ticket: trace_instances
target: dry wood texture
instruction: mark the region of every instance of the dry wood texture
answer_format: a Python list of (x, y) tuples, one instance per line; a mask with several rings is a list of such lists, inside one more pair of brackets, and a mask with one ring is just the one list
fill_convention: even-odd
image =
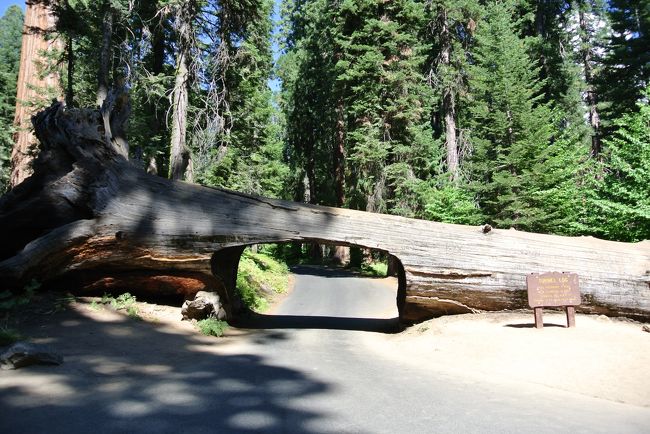
[(194, 292), (199, 289), (218, 290), (230, 304), (228, 313), (233, 316), (238, 307), (232, 292), (242, 246), (260, 243), (303, 241), (359, 246), (386, 251), (398, 258), (400, 288), (397, 301), (402, 321), (414, 322), (442, 314), (526, 307), (526, 275), (533, 272), (562, 271), (578, 273), (584, 302), (578, 310), (650, 319), (650, 241), (634, 244), (526, 233), (512, 230), (494, 230), (484, 233), (481, 228), (447, 224), (269, 199), (177, 182), (149, 175), (129, 164), (116, 144), (107, 139), (99, 111), (69, 110), (55, 105), (35, 118), (36, 131), (43, 149), (35, 165), (36, 173), (0, 200), (0, 228), (4, 242), (0, 248), (0, 275), (5, 283), (17, 288), (31, 279), (52, 280), (71, 277), (88, 288), (125, 279), (130, 282), (147, 281), (152, 291)]

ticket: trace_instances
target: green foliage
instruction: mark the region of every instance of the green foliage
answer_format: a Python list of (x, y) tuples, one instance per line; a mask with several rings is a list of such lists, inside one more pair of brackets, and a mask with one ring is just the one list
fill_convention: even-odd
[(474, 225), (478, 225), (482, 223), (483, 217), (475, 200), (473, 192), (469, 190), (466, 186), (448, 181), (443, 178), (440, 182), (429, 181), (420, 185), (418, 191), (422, 201), (423, 205), (422, 217), (428, 220), (438, 221), (448, 223)]
[[(270, 17), (272, 1), (264, 0), (250, 5), (255, 9), (250, 17), (241, 22), (236, 35), (232, 35), (233, 41), (228, 41), (226, 49), (229, 60), (227, 65), (215, 64), (212, 80), (208, 96), (222, 91), (227, 97), (225, 110), (221, 113), (207, 109), (205, 124), (200, 127), (194, 136), (195, 156), (199, 182), (203, 184), (272, 197), (282, 197), (289, 168), (284, 164), (282, 135), (278, 110), (273, 103), (273, 96), (268, 84), (272, 66), (270, 41), (271, 29)], [(218, 52), (218, 56), (224, 56), (224, 52)]]
[[(423, 8), (422, 3), (406, 0), (381, 4), (375, 1), (346, 1), (338, 8), (332, 8), (329, 1), (315, 0), (310, 2), (287, 4), (285, 10), (292, 26), (287, 38), (289, 50), (281, 61), (280, 75), (283, 80), (283, 107), (287, 120), (287, 143), (289, 147), (289, 158), (298, 175), (293, 179), (297, 199), (324, 204), (405, 215), (413, 215), (413, 201), (401, 193), (409, 191), (414, 180), (427, 174), (434, 149), (427, 116), (429, 88), (422, 78), (421, 69), (425, 56), (418, 34), (423, 26)], [(342, 171), (344, 175), (339, 178), (336, 174)]]
[[(646, 101), (639, 103), (637, 112), (624, 115), (614, 122), (615, 127), (614, 132), (605, 142), (607, 159), (605, 165), (605, 175), (600, 196), (597, 202), (600, 218), (597, 227), (597, 233), (607, 238), (628, 241), (635, 241), (650, 239), (650, 105), (646, 96)], [(650, 97), (650, 86), (646, 91), (646, 95)]]
[(254, 253), (249, 250), (245, 250), (240, 259), (237, 280), (237, 288), (239, 295), (246, 306), (255, 311), (262, 312), (268, 308), (269, 297), (275, 294), (286, 292), (288, 285), (288, 277), (289, 271), (287, 265), (277, 260), (265, 253)]
[(388, 266), (387, 262), (371, 262), (367, 263), (362, 264), (361, 273), (363, 276), (374, 277), (387, 277), (387, 272)]
[(6, 191), (10, 172), (10, 159), (13, 142), (13, 125), (16, 102), (17, 82), (22, 34), (23, 20), (23, 12), (19, 6), (10, 6), (0, 20), (0, 59), (3, 59), (0, 63), (0, 196)]
[(133, 319), (141, 320), (141, 318), (137, 306), (132, 305), (125, 308), (128, 316)]
[[(73, 0), (55, 3), (59, 35), (66, 48), (53, 56), (72, 106), (94, 106), (97, 84), (98, 48), (107, 6), (113, 14), (111, 82), (125, 82), (133, 103), (128, 131), (132, 159), (142, 166), (157, 166), (158, 173), (168, 173), (172, 99), (180, 48), (190, 52), (188, 92), (187, 133), (196, 180), (202, 184), (254, 194), (460, 224), (478, 225), (487, 222), (502, 227), (570, 235), (589, 234), (624, 240), (647, 238), (646, 108), (636, 109), (648, 80), (648, 0), (510, 0), (490, 1), (468, 0), (340, 0), (283, 0), (279, 34), (273, 36), (272, 0), (128, 2), (124, 0)], [(0, 54), (5, 61), (0, 67), (0, 182), (7, 177), (22, 16), (19, 8), (10, 9), (0, 22)], [(261, 309), (266, 298), (254, 274), (265, 267), (247, 253), (242, 262), (252, 267), (238, 282), (246, 302)], [(306, 257), (299, 244), (276, 247), (273, 255), (298, 261)], [(182, 5), (188, 5), (189, 34), (180, 34), (176, 19)], [(457, 150), (459, 170), (450, 175), (445, 156)], [(282, 81), (282, 93), (273, 94), (267, 81), (275, 75)], [(278, 38), (283, 54), (274, 62), (271, 49), (273, 37)], [(599, 155), (600, 137), (606, 149)]]
[(0, 347), (10, 345), (24, 338), (17, 330), (3, 326), (0, 326)]
[[(116, 297), (105, 293), (100, 300), (101, 305), (109, 305), (116, 310), (125, 310), (128, 316), (135, 319), (140, 319), (139, 312), (136, 303), (136, 297), (127, 292)], [(100, 308), (99, 304), (94, 301), (91, 304), (91, 308), (96, 310)]]
[(127, 292), (122, 294), (117, 297), (110, 300), (110, 304), (114, 309), (119, 310), (124, 310), (135, 305), (136, 301), (136, 297)]
[[(644, 90), (650, 80), (650, 34), (648, 30), (650, 26), (650, 0), (608, 0), (608, 15), (612, 30), (609, 35), (606, 54), (603, 60), (603, 73), (599, 80), (599, 90), (607, 104), (602, 104), (602, 108), (609, 121), (613, 121), (625, 113), (635, 112), (636, 103), (642, 96)], [(612, 129), (618, 129), (618, 125), (612, 125)]]
[(30, 303), (34, 295), (35, 291), (39, 289), (41, 285), (36, 279), (32, 279), (23, 289), (22, 293), (15, 294), (7, 290), (0, 292), (0, 310), (12, 310), (28, 304)]
[(95, 301), (92, 302), (90, 307), (95, 310), (100, 310), (100, 305), (110, 305), (114, 310), (125, 310), (128, 317), (140, 320), (141, 318), (136, 302), (136, 297), (127, 292), (116, 297), (105, 293), (102, 297), (99, 304)]
[(574, 192), (575, 175), (578, 171), (579, 153), (573, 152), (575, 144), (565, 140), (553, 140), (552, 120), (554, 113), (550, 106), (540, 101), (543, 82), (539, 80), (539, 68), (535, 67), (527, 53), (525, 40), (517, 35), (509, 3), (500, 2), (487, 5), (484, 21), (479, 23), (476, 36), (477, 44), (474, 54), (476, 62), (470, 69), (471, 77), (470, 82), (474, 97), (471, 111), (474, 152), (471, 158), (471, 179), (486, 220), (499, 227), (513, 227), (529, 231), (562, 233), (565, 222), (562, 215), (564, 202), (548, 202), (559, 198), (572, 199)]
[(208, 318), (197, 322), (197, 326), (202, 334), (207, 336), (222, 337), (227, 329), (228, 327), (227, 322), (212, 318)]
[(73, 295), (69, 293), (62, 297), (59, 297), (55, 300), (53, 312), (58, 312), (66, 310), (68, 306), (76, 302), (76, 297)]

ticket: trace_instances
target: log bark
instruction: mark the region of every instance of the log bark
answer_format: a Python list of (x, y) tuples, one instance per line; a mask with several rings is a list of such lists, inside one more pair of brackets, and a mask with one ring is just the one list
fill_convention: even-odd
[(127, 161), (121, 149), (105, 130), (102, 114), (97, 110), (66, 109), (60, 105), (54, 105), (34, 118), (35, 129), (41, 142), (41, 152), (35, 164), (35, 174), (0, 199), (0, 276), (5, 286), (18, 290), (33, 278), (45, 282), (74, 278), (82, 286), (95, 289), (118, 279), (149, 282), (153, 291), (195, 292), (205, 290), (218, 291), (231, 320), (240, 310), (234, 291), (239, 258), (245, 245), (281, 242), (306, 242), (353, 246), (384, 251), (398, 258), (398, 307), (401, 320), (415, 322), (443, 314), (522, 308), (526, 308), (526, 274), (534, 272), (561, 271), (578, 273), (583, 301), (578, 311), (627, 316), (644, 320), (650, 319), (650, 240), (635, 244), (605, 241), (588, 237), (573, 238), (503, 230), (447, 224), (263, 198), (150, 176)]

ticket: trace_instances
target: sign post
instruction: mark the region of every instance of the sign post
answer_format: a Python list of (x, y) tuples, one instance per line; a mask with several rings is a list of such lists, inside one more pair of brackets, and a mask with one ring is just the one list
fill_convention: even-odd
[(535, 328), (543, 328), (543, 324), (542, 311), (543, 307), (564, 307), (566, 312), (567, 322), (567, 327), (575, 327), (575, 306), (581, 305), (581, 302), (578, 279), (578, 275), (574, 273), (565, 273), (554, 272), (541, 274), (533, 273), (528, 275), (526, 279), (527, 284), (528, 300), (529, 306), (534, 309), (535, 323)]

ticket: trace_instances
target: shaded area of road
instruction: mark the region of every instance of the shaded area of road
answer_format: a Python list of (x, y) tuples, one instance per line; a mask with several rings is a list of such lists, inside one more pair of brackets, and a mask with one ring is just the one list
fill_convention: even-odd
[(127, 433), (288, 432), (295, 430), (309, 432), (309, 421), (327, 417), (320, 412), (293, 407), (291, 401), (329, 392), (331, 386), (295, 369), (274, 365), (265, 356), (239, 352), (228, 354), (215, 352), (215, 346), (230, 344), (197, 335), (191, 331), (176, 330), (162, 325), (154, 326), (116, 315), (94, 314), (93, 321), (73, 310), (56, 316), (55, 323), (35, 327), (30, 333), (64, 355), (66, 363), (57, 367), (35, 366), (15, 371), (0, 371), (0, 433)]

